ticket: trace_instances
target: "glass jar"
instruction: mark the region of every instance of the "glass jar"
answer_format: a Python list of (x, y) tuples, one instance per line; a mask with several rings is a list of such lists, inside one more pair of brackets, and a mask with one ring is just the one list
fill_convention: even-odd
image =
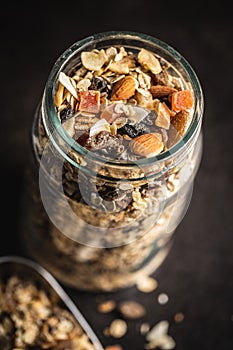
[[(27, 217), (24, 221), (23, 230), (24, 242), (27, 252), (55, 275), (62, 282), (75, 288), (93, 291), (110, 291), (131, 286), (137, 282), (140, 277), (154, 272), (165, 258), (170, 248), (172, 235), (185, 214), (191, 198), (194, 178), (200, 162), (202, 151), (201, 125), (203, 110), (203, 97), (200, 84), (193, 70), (185, 59), (171, 47), (157, 39), (143, 34), (124, 32), (109, 32), (94, 35), (79, 41), (65, 51), (54, 64), (46, 85), (42, 100), (35, 113), (32, 131), (33, 166), (28, 175), (27, 198)], [(80, 66), (80, 55), (82, 51), (106, 48), (119, 45), (136, 52), (143, 48), (155, 53), (171, 64), (172, 74), (182, 81), (183, 87), (193, 91), (194, 100), (193, 119), (184, 137), (168, 150), (155, 157), (140, 159), (134, 162), (110, 161), (87, 151), (72, 138), (57, 117), (53, 101), (59, 72), (63, 70), (67, 75), (75, 67)]]

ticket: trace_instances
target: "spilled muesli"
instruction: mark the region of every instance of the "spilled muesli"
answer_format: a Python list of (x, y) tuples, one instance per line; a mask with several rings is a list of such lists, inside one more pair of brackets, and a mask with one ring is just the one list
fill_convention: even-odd
[(169, 65), (166, 61), (143, 48), (137, 54), (123, 48), (110, 47), (110, 48), (81, 53), (81, 67), (73, 69), (69, 76), (61, 71), (58, 78), (58, 85), (54, 100), (58, 116), (64, 127), (77, 142), (88, 150), (106, 158), (129, 161), (145, 157), (150, 157), (158, 155), (176, 143), (184, 134), (187, 129), (192, 118), (193, 96), (192, 91), (183, 87), (181, 79), (171, 74)]
[(86, 334), (70, 312), (61, 305), (58, 297), (54, 295), (50, 295), (42, 288), (35, 283), (31, 281), (24, 280), (16, 276), (12, 276), (6, 281), (0, 281), (0, 350), (7, 350), (18, 349), (23, 350), (38, 349), (57, 350), (96, 350)]

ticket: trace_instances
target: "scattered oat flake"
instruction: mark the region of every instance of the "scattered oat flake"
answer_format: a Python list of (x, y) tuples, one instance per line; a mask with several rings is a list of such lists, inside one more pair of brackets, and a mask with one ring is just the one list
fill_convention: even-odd
[(150, 325), (147, 323), (142, 323), (140, 326), (140, 332), (143, 336), (144, 335), (149, 332), (150, 328)]
[[(175, 314), (174, 317), (174, 321), (177, 323), (181, 323), (184, 319), (185, 316), (184, 315), (182, 312), (179, 312)], [(233, 317), (232, 315), (232, 319), (233, 321)]]
[(102, 313), (108, 313), (112, 311), (116, 308), (116, 302), (113, 300), (107, 300), (109, 301), (105, 301), (98, 305), (97, 310)]
[(136, 284), (137, 289), (142, 292), (145, 293), (149, 293), (153, 291), (158, 287), (158, 283), (157, 280), (151, 277), (147, 276), (143, 276), (139, 278)]
[(62, 105), (63, 99), (64, 89), (64, 85), (63, 85), (60, 83), (54, 99), (54, 104), (55, 102), (56, 107), (60, 107)]
[(126, 334), (127, 330), (127, 325), (125, 321), (120, 319), (115, 319), (111, 324), (109, 328), (109, 332), (112, 337), (116, 338), (120, 338), (124, 336)]
[(168, 321), (163, 320), (158, 323), (148, 332), (146, 336), (146, 339), (149, 343), (145, 345), (145, 349), (155, 349), (158, 347), (162, 350), (170, 350), (174, 349), (176, 344), (175, 343), (174, 339), (170, 336), (168, 335), (168, 331), (169, 325)]
[(158, 303), (162, 305), (165, 305), (169, 300), (169, 298), (167, 294), (165, 293), (161, 293), (160, 295), (159, 293), (158, 299)]
[(59, 77), (59, 82), (73, 95), (76, 99), (78, 98), (76, 89), (74, 87), (72, 83), (71, 82), (71, 78), (67, 76), (64, 72), (60, 72)]
[(120, 312), (122, 315), (123, 316), (128, 319), (138, 319), (142, 317), (146, 314), (146, 310), (145, 310), (144, 306), (136, 302), (132, 301), (122, 301), (118, 306), (118, 308)]

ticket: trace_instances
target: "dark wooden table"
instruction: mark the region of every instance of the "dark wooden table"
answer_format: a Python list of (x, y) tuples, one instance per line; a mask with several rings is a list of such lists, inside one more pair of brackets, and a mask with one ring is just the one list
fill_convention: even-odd
[[(142, 321), (148, 322), (152, 325), (163, 319), (170, 320), (170, 332), (177, 342), (177, 350), (233, 350), (233, 344), (233, 205), (233, 166), (232, 147), (233, 131), (232, 98), (233, 28), (231, 14), (226, 1), (198, 4), (194, 2), (184, 4), (152, 1), (127, 1), (119, 0), (93, 3), (82, 1), (58, 3), (42, 2), (38, 5), (12, 1), (1, 6), (0, 17), (1, 47), (0, 103), (1, 119), (0, 135), (1, 183), (1, 214), (2, 226), (0, 240), (0, 255), (18, 254), (22, 255), (18, 225), (24, 174), (29, 156), (29, 136), (34, 110), (40, 98), (49, 72), (55, 60), (61, 52), (77, 40), (93, 33), (110, 30), (130, 30), (146, 33), (157, 37), (175, 47), (189, 61), (196, 71), (201, 81), (205, 96), (205, 111), (203, 127), (204, 141), (204, 152), (201, 166), (196, 179), (192, 200), (187, 214), (177, 230), (173, 247), (169, 255), (156, 275), (160, 287), (153, 293), (146, 295), (133, 288), (110, 295), (98, 295), (67, 290), (101, 339), (104, 345), (120, 342), (124, 349), (143, 350), (144, 340), (137, 330), (139, 322), (133, 321), (129, 323), (129, 331), (125, 337), (118, 341), (103, 336), (103, 330), (117, 314), (101, 315), (96, 311), (97, 300), (115, 297), (118, 300), (131, 299), (144, 303), (148, 313)], [(169, 294), (169, 301), (165, 306), (158, 305), (157, 296), (162, 292)], [(173, 320), (174, 314), (180, 311), (185, 314), (185, 321), (176, 325)]]

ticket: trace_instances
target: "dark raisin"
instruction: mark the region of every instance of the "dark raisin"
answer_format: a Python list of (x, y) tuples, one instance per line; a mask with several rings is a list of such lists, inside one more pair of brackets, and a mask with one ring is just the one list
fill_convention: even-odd
[(150, 128), (147, 126), (142, 122), (135, 124), (134, 126), (136, 129), (138, 133), (138, 135), (147, 134), (151, 132)]
[(125, 124), (124, 126), (118, 129), (118, 133), (122, 135), (126, 134), (127, 135), (131, 137), (132, 138), (136, 138), (134, 137), (138, 136), (138, 133), (134, 126), (129, 124)]
[(91, 84), (90, 89), (97, 90), (101, 92), (107, 91), (106, 90), (107, 86), (107, 82), (103, 79), (98, 77), (94, 77)]
[(150, 129), (143, 123), (138, 123), (133, 125), (129, 124), (126, 124), (122, 127), (118, 129), (118, 132), (122, 135), (126, 134), (132, 138), (134, 138), (138, 136), (143, 134), (150, 133)]
[(73, 116), (73, 113), (72, 108), (68, 107), (64, 109), (60, 112), (60, 118), (62, 123), (66, 121)]

